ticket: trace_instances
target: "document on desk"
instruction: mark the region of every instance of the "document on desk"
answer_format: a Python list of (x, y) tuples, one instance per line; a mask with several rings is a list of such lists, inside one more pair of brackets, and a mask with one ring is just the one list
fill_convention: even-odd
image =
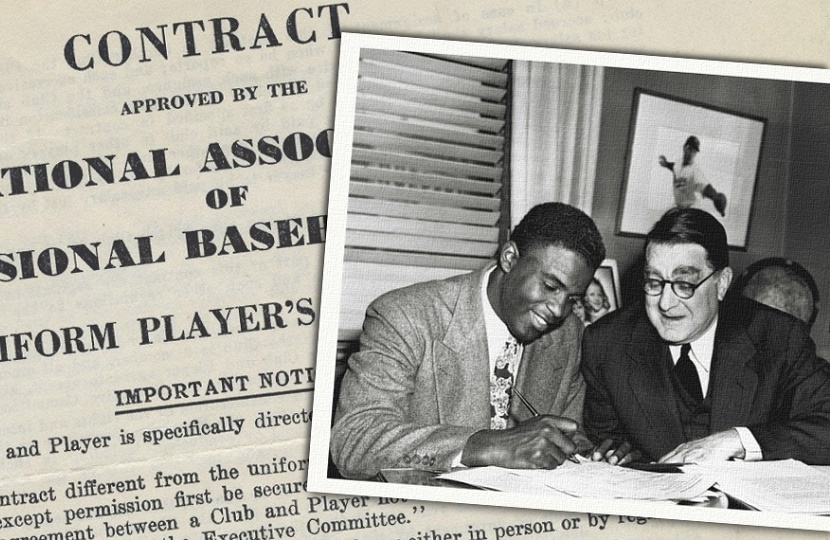
[(683, 467), (685, 472), (709, 474), (717, 478), (717, 485), (721, 491), (753, 508), (762, 511), (808, 514), (830, 514), (830, 474), (795, 460), (747, 462), (731, 462)]
[(648, 500), (689, 500), (702, 496), (714, 483), (713, 476), (706, 471), (677, 474), (653, 473), (618, 467), (598, 462), (584, 462), (577, 464), (567, 462), (553, 470), (520, 469), (503, 469), (495, 467), (474, 468), (443, 474), (439, 478), (461, 482), (485, 488), (511, 492), (555, 494), (587, 498), (594, 498), (600, 495), (605, 498)]
[(492, 466), (461, 469), (439, 475), (437, 479), (453, 481), (488, 490), (529, 495), (557, 495), (568, 498), (572, 497), (561, 492), (553, 491), (539, 478), (530, 477), (524, 474), (523, 470), (510, 469)]

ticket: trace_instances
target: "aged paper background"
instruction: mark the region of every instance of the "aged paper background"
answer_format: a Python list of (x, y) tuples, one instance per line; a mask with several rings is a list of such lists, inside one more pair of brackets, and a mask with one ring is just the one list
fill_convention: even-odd
[[(285, 159), (275, 166), (200, 173), (208, 143), (220, 142), (226, 150), (234, 140), (300, 132), (313, 136), (332, 126), (337, 40), (329, 40), (331, 27), (320, 4), (281, 1), (202, 2), (176, 6), (163, 2), (34, 2), (2, 6), (0, 61), (3, 84), (0, 114), (5, 136), (0, 144), (0, 168), (114, 155), (117, 171), (128, 152), (138, 152), (149, 168), (149, 150), (167, 148), (168, 165), (180, 164), (182, 175), (11, 196), (8, 175), (0, 181), (3, 231), (2, 254), (100, 241), (109, 261), (108, 241), (153, 236), (154, 257), (165, 251), (165, 263), (7, 282), (0, 303), (3, 335), (116, 321), (118, 328), (118, 349), (45, 358), (30, 351), (25, 360), (1, 362), (0, 403), (3, 407), (1, 494), (54, 487), (59, 494), (73, 481), (155, 475), (160, 471), (200, 471), (204, 488), (208, 470), (218, 463), (239, 468), (288, 455), (298, 462), (305, 451), (307, 424), (299, 421), (280, 429), (253, 429), (258, 412), (289, 413), (311, 410), (309, 368), (313, 367), (317, 326), (296, 323), (287, 329), (218, 335), (179, 342), (142, 344), (137, 318), (170, 315), (186, 322), (173, 333), (193, 330), (192, 314), (216, 309), (308, 298), (318, 311), (322, 244), (185, 261), (182, 230), (220, 230), (234, 223), (243, 231), (253, 222), (313, 217), (326, 213), (328, 160), (318, 154), (298, 162)], [(828, 65), (829, 6), (819, 0), (799, 3), (764, 1), (631, 4), (606, 0), (523, 1), (500, 5), (478, 0), (457, 4), (441, 1), (413, 2), (354, 0), (340, 14), (341, 28), (350, 31), (822, 67)], [(283, 47), (210, 55), (212, 44), (203, 36), (196, 40), (204, 55), (183, 57), (181, 46), (165, 61), (140, 62), (137, 47), (124, 65), (77, 72), (66, 66), (62, 52), (70, 35), (88, 33), (93, 40), (114, 29), (136, 40), (135, 28), (220, 17), (238, 18), (243, 45), (249, 46), (261, 14), (267, 14)], [(432, 528), (465, 533), (472, 524), (493, 536), (500, 525), (548, 519), (560, 525), (566, 517), (545, 513), (444, 505), (399, 503), (409, 516), (404, 526), (331, 537), (413, 537)], [(115, 390), (245, 375), (252, 381), (248, 390), (229, 390), (224, 397), (260, 397), (116, 416)], [(814, 533), (637, 520), (604, 529), (586, 527), (566, 531), (575, 537), (708, 537), (714, 534), (757, 538), (812, 537)], [(159, 444), (120, 445), (120, 434), (178, 427), (185, 421), (218, 422), (225, 416), (246, 421), (240, 434), (170, 438)], [(224, 92), (223, 104), (130, 116), (120, 115), (124, 101), (215, 90)], [(258, 515), (248, 525), (267, 523), (263, 503), (290, 508), (294, 498), (305, 504), (312, 495), (251, 501), (259, 480), (244, 476), (209, 487), (218, 502), (225, 489), (239, 487)], [(305, 80), (308, 94), (232, 103), (230, 88)], [(209, 190), (242, 185), (252, 186), (242, 207), (214, 210), (204, 203)], [(211, 517), (219, 504), (201, 504), (192, 513), (174, 509), (173, 492), (162, 492), (166, 512), (185, 521), (194, 514), (228, 532), (239, 529), (227, 520)], [(52, 438), (112, 437), (111, 445), (87, 451), (49, 452)], [(299, 31), (317, 31), (319, 42), (300, 46), (287, 38), (287, 14), (300, 8)], [(310, 507), (279, 519), (283, 525), (295, 523), (298, 538), (318, 534), (309, 529)], [(260, 373), (301, 370), (278, 388), (261, 388)], [(12, 537), (61, 530), (62, 522), (36, 530), (25, 520), (2, 536)], [(38, 456), (8, 459), (7, 448), (30, 448), (38, 440)], [(38, 506), (2, 506), (3, 516), (39, 511)], [(348, 512), (362, 518), (365, 510), (353, 505)], [(78, 505), (62, 499), (53, 509)], [(209, 538), (194, 526), (190, 537)], [(291, 388), (299, 393), (264, 396)], [(97, 537), (108, 536), (97, 520)], [(188, 538), (185, 529), (174, 538)]]

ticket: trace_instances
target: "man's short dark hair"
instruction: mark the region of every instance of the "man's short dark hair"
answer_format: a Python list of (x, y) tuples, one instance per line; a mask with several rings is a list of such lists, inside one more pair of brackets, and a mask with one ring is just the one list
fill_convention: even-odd
[(698, 138), (693, 135), (688, 137), (684, 145), (684, 146), (688, 146), (692, 149), (698, 152), (700, 151), (700, 142)]
[(600, 234), (593, 220), (579, 209), (562, 203), (554, 202), (541, 204), (532, 208), (523, 218), (513, 231), (510, 238), (516, 245), (520, 254), (525, 253), (534, 247), (553, 245), (565, 248), (578, 254), (595, 270), (605, 258), (605, 247)]
[(672, 208), (662, 216), (647, 235), (646, 249), (651, 242), (673, 245), (688, 243), (701, 245), (706, 251), (708, 261), (716, 271), (729, 266), (729, 255), (726, 231), (718, 220), (711, 214), (703, 210), (695, 208)]

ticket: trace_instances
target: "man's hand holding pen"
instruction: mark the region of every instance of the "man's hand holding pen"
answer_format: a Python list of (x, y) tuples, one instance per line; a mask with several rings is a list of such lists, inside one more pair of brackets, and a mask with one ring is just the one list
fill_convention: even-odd
[(483, 430), (475, 433), (469, 438), (462, 454), (461, 463), (467, 466), (495, 466), (524, 469), (531, 468), (554, 468), (566, 461), (578, 448), (569, 435), (578, 432), (578, 424), (570, 419), (547, 415), (534, 417), (509, 429), (501, 430)]
[(483, 430), (471, 435), (462, 454), (461, 463), (467, 466), (497, 466), (522, 469), (535, 468), (551, 469), (560, 465), (566, 460), (574, 460), (573, 455), (578, 449), (571, 436), (579, 431), (579, 426), (576, 422), (567, 418), (548, 415), (539, 415), (535, 408), (514, 388), (513, 395), (522, 401), (534, 417), (511, 428), (503, 430)]
[[(524, 396), (517, 388), (513, 387), (511, 391), (513, 395), (519, 399), (525, 406), (534, 417), (541, 416), (537, 410)], [(578, 465), (579, 461), (572, 452), (568, 457), (568, 460)]]

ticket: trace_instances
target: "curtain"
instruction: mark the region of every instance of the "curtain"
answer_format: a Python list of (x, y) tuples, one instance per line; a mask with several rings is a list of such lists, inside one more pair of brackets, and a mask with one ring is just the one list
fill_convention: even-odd
[(543, 202), (558, 201), (573, 205), (590, 215), (593, 199), (602, 97), (603, 68), (598, 66), (583, 66), (536, 62), (514, 61), (510, 167), (511, 189), (510, 197), (511, 225), (515, 226), (531, 207)]

